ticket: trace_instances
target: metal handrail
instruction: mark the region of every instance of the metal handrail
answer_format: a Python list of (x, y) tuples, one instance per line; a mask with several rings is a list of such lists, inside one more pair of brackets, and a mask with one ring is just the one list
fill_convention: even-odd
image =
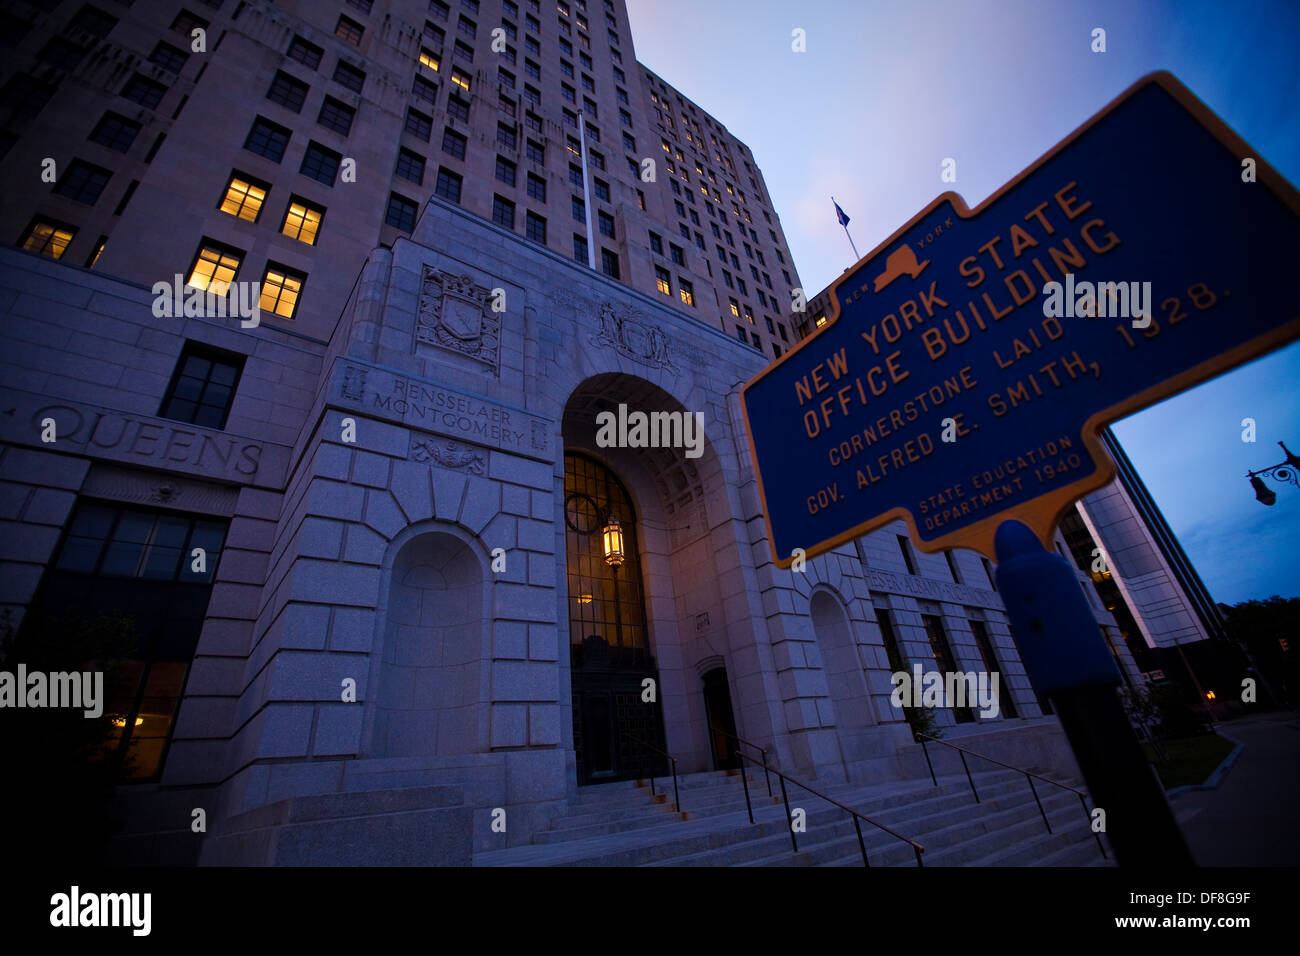
[[(924, 846), (871, 819), (865, 815), (775, 768), (768, 768), (764, 762), (764, 769), (777, 775), (780, 780), (783, 800), (785, 804), (787, 825), (790, 832), (794, 852), (798, 852), (797, 839), (793, 828), (786, 785), (786, 779), (814, 795), (844, 810), (852, 815), (856, 832), (865, 867), (870, 867), (859, 821), (864, 820), (894, 837), (909, 844), (913, 849), (918, 867), (923, 867), (922, 855)], [(742, 762), (746, 759), (741, 751), (736, 752), (742, 763), (742, 780), (745, 786), (746, 801), (751, 825), (754, 821), (747, 783)]]
[[(715, 728), (710, 728), (710, 730), (716, 730), (726, 736), (740, 743), (751, 747), (759, 751), (762, 756), (762, 764), (764, 767), (767, 786), (769, 797), (773, 796), (770, 776), (767, 772), (766, 759), (768, 751), (764, 748), (735, 734)], [(737, 756), (741, 756), (738, 749)]]
[[(938, 787), (937, 778), (933, 766), (928, 754), (927, 739), (958, 751), (976, 803), (981, 802), (964, 755), (968, 754), (1016, 772), (1024, 774), (1028, 783), (1049, 834), (1054, 832), (1033, 783), (1034, 779), (1042, 780), (1059, 788), (1070, 791), (1078, 795), (1091, 829), (1091, 814), (1088, 810), (1085, 792), (1069, 785), (983, 755), (921, 732), (914, 732), (915, 739), (921, 743), (934, 786)], [(1108, 858), (1104, 845), (1098, 832), (1092, 831), (1103, 857)]]
[[(678, 813), (682, 812), (679, 795), (676, 766), (678, 761), (673, 755), (642, 739), (623, 731), (621, 735), (635, 741), (646, 747), (659, 753), (671, 760), (671, 771), (674, 788), (674, 805)], [(650, 777), (652, 796), (657, 795), (655, 788), (655, 776), (652, 769)]]

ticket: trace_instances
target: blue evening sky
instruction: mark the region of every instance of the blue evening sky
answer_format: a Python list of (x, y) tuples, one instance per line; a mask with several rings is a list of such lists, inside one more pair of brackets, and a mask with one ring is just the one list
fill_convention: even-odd
[[(762, 171), (808, 294), (827, 287), (855, 259), (829, 199), (832, 193), (851, 218), (850, 230), (861, 253), (871, 251), (939, 193), (952, 187), (974, 207), (1147, 72), (1169, 69), (1291, 183), (1300, 183), (1300, 56), (1300, 3), (984, 1), (980, 0), (865, 2), (856, 0), (627, 0), (638, 59), (709, 111), (751, 148)], [(1280, 439), (1300, 455), (1300, 343), (1296, 343), (1118, 423), (1113, 428), (1215, 599), (1224, 603), (1300, 593), (1300, 488), (1273, 483), (1278, 503), (1267, 508), (1256, 501), (1245, 474), (1281, 461)], [(957, 159), (957, 182), (949, 187), (938, 180), (943, 157)], [(1105, 28), (1107, 53), (1091, 53), (1091, 30)], [(791, 52), (793, 29), (805, 30), (807, 53)], [(1241, 420), (1256, 421), (1257, 442), (1243, 443)]]

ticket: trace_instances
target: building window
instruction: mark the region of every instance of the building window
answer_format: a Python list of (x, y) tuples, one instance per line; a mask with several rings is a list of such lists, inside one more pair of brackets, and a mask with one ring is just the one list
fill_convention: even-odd
[(435, 193), (438, 197), (456, 203), (460, 202), (462, 182), (461, 176), (445, 168), (440, 168), (436, 182)]
[(529, 139), (526, 143), (526, 155), (528, 160), (542, 166), (545, 166), (545, 155), (543, 146)]
[(515, 204), (498, 195), (494, 195), (492, 221), (496, 224), (508, 229), (513, 229), (515, 214)]
[(695, 301), (693, 285), (679, 276), (679, 289), (681, 301), (685, 304), (694, 307)]
[(454, 67), (451, 76), (451, 82), (467, 92), (471, 89), (471, 81), (469, 75)]
[(650, 249), (655, 253), (661, 255), (663, 254), (663, 246), (661, 236), (651, 231), (649, 234)]
[(405, 232), (411, 232), (414, 226), (418, 211), (418, 204), (414, 201), (394, 193), (390, 193), (384, 223)]
[(445, 41), (445, 31), (428, 21), (424, 24), (423, 36), (432, 41), (440, 48)]
[(127, 152), (141, 128), (140, 124), (111, 111), (107, 111), (89, 136), (90, 140), (122, 153)]
[(447, 107), (447, 114), (453, 118), (461, 120), (465, 122), (469, 122), (469, 103), (453, 95), (449, 97)]
[(169, 72), (178, 73), (182, 70), (188, 58), (188, 54), (170, 44), (163, 42), (159, 42), (149, 57), (149, 61)]
[(599, 201), (610, 202), (610, 193), (608, 184), (602, 180), (594, 179), (594, 191)]
[(670, 276), (667, 270), (657, 266), (655, 268), (657, 290), (670, 298), (672, 294)]
[(737, 337), (742, 344), (747, 344), (747, 335), (746, 330), (743, 326), (737, 325), (735, 328)]
[[(936, 615), (922, 614), (922, 621), (925, 628), (937, 669), (943, 674), (956, 673), (958, 669), (954, 655), (941, 619)], [(974, 722), (974, 714), (970, 707), (952, 707), (954, 718), (959, 723)]]
[(465, 16), (461, 15), (458, 19), (457, 29), (472, 39), (476, 37), (477, 27), (476, 23)]
[(268, 262), (263, 278), (259, 303), (260, 310), (274, 314), (283, 318), (293, 318), (306, 276), (272, 262)]
[(582, 170), (580, 166), (573, 164), (569, 164), (569, 184), (582, 188), (584, 184)]
[(606, 275), (616, 279), (620, 278), (619, 260), (617, 254), (607, 249), (602, 248), (601, 253), (601, 262), (602, 270)]
[[(435, 72), (439, 70), (440, 65), (440, 61), (437, 55), (427, 48), (421, 48), (419, 56), (419, 64)], [(459, 46), (459, 40), (456, 45)]]
[(289, 204), (280, 233), (288, 237), (314, 246), (325, 209), (293, 196)]
[(373, 0), (346, 0), (349, 6), (351, 6), (359, 10), (365, 14), (370, 14), (373, 3)]
[(467, 137), (449, 128), (444, 128), (444, 135), (442, 143), (442, 151), (455, 158), (463, 160), (466, 154)]
[(526, 228), (525, 233), (527, 239), (543, 244), (546, 242), (546, 219), (530, 211), (526, 215)]
[(535, 174), (529, 173), (527, 177), (527, 195), (532, 198), (544, 203), (546, 200), (546, 185), (545, 180)]
[(406, 179), (418, 185), (422, 185), (425, 167), (425, 161), (423, 157), (403, 147), (400, 151), (395, 172), (398, 177)]
[(497, 143), (504, 148), (512, 150), (517, 149), (517, 135), (514, 127), (503, 123), (499, 123), (497, 131)]
[(333, 76), (333, 80), (351, 91), (361, 93), (366, 76), (365, 72), (342, 61), (339, 61)]
[(344, 136), (348, 136), (355, 114), (355, 110), (339, 101), (327, 96), (324, 100), (318, 118), (318, 124)]
[(896, 539), (906, 567), (908, 575), (916, 575), (917, 573), (913, 556), (911, 550), (911, 545), (906, 536), (900, 535), (896, 535)]
[(515, 163), (499, 155), (496, 160), (495, 169), (495, 173), (496, 179), (512, 187), (516, 185), (517, 181), (517, 167)]
[(56, 259), (61, 259), (77, 231), (75, 227), (45, 219), (38, 219), (33, 221), (20, 241), (20, 248)]
[(574, 234), (573, 239), (573, 258), (580, 263), (587, 263), (589, 258), (587, 241), (582, 235)]
[(969, 623), (987, 673), (999, 673), (1001, 689), (998, 699), (1000, 714), (1006, 718), (1018, 718), (1018, 712), (1012, 696), (1005, 672), (1000, 666), (989, 634), (984, 621), (971, 619)]
[[(115, 670), (116, 681), (105, 684), (102, 706), (112, 725), (97, 759), (112, 760), (124, 777), (139, 780), (156, 779), (160, 773), (190, 665), (204, 620), (211, 586), (225, 540), (227, 521), (169, 511), (152, 511), (85, 499), (79, 501), (68, 525), (68, 532), (23, 626), (37, 628), (41, 636), (57, 642), (69, 626), (59, 622), (92, 621), (104, 614), (115, 615), (127, 607), (134, 639)], [(205, 556), (205, 571), (194, 572), (191, 554), (201, 548)], [(196, 436), (190, 454), (209, 454), (203, 437)]]
[(120, 95), (125, 98), (147, 108), (154, 109), (158, 106), (167, 90), (167, 87), (136, 72), (123, 88)]
[(670, 250), (671, 258), (674, 264), (685, 266), (685, 261), (683, 249), (675, 244), (670, 244)]
[(282, 72), (277, 72), (266, 98), (296, 113), (300, 112), (309, 89), (308, 85)]
[(305, 40), (296, 34), (286, 54), (288, 58), (301, 62), (309, 68), (314, 70), (318, 68), (323, 55), (323, 49)]
[(432, 108), (435, 101), (437, 88), (435, 84), (420, 76), (413, 77), (412, 92), (416, 98), (425, 102)]
[(447, 20), (449, 13), (449, 6), (442, 0), (430, 0), (429, 8), (432, 13), (440, 19)]
[(232, 403), (243, 364), (242, 357), (217, 352), (197, 345), (187, 344), (179, 360), (159, 412), (159, 417), (204, 427), (224, 429)]
[(54, 192), (74, 201), (88, 205), (94, 205), (111, 176), (111, 171), (85, 162), (79, 159), (73, 161), (60, 178)]
[(585, 223), (585, 203), (583, 199), (576, 196), (571, 196), (571, 212), (572, 218), (576, 221)]
[[(457, 39), (453, 45), (453, 55), (472, 63), (474, 58), (474, 51), (472, 47), (461, 40)], [(438, 66), (431, 67), (436, 70)]]
[(341, 159), (341, 154), (328, 149), (313, 141), (309, 143), (300, 168), (300, 173), (328, 186), (333, 186)]
[(259, 117), (253, 124), (243, 147), (278, 164), (281, 160), (290, 137), (290, 130)]
[(612, 238), (614, 238), (615, 234), (614, 220), (611, 216), (603, 211), (598, 212), (599, 234)]
[(429, 142), (431, 135), (432, 117), (412, 108), (408, 108), (405, 127), (406, 132), (425, 142)]
[(235, 173), (229, 181), (219, 207), (222, 212), (250, 222), (256, 222), (270, 186)]
[(363, 26), (346, 16), (340, 15), (335, 31), (335, 35), (346, 42), (359, 45), (364, 32)]

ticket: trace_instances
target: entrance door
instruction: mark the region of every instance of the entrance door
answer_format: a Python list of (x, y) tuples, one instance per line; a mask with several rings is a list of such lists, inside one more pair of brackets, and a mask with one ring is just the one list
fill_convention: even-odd
[(737, 742), (733, 739), (736, 732), (726, 671), (720, 667), (707, 672), (703, 678), (706, 713), (715, 770), (739, 768), (739, 761), (736, 755)]

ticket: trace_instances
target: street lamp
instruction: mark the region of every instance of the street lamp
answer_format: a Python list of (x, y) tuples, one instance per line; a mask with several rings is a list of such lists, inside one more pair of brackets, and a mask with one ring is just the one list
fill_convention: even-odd
[(621, 607), (618, 594), (618, 571), (624, 560), (624, 534), (619, 522), (611, 511), (607, 516), (602, 532), (603, 545), (606, 563), (613, 569), (613, 588), (617, 646), (622, 648), (621, 617)]
[(1261, 470), (1248, 472), (1248, 476), (1258, 501), (1267, 506), (1272, 506), (1276, 500), (1276, 493), (1269, 488), (1259, 476), (1264, 475), (1283, 482), (1288, 482), (1300, 488), (1300, 458), (1290, 452), (1283, 442), (1278, 442), (1287, 456), (1285, 461)]

